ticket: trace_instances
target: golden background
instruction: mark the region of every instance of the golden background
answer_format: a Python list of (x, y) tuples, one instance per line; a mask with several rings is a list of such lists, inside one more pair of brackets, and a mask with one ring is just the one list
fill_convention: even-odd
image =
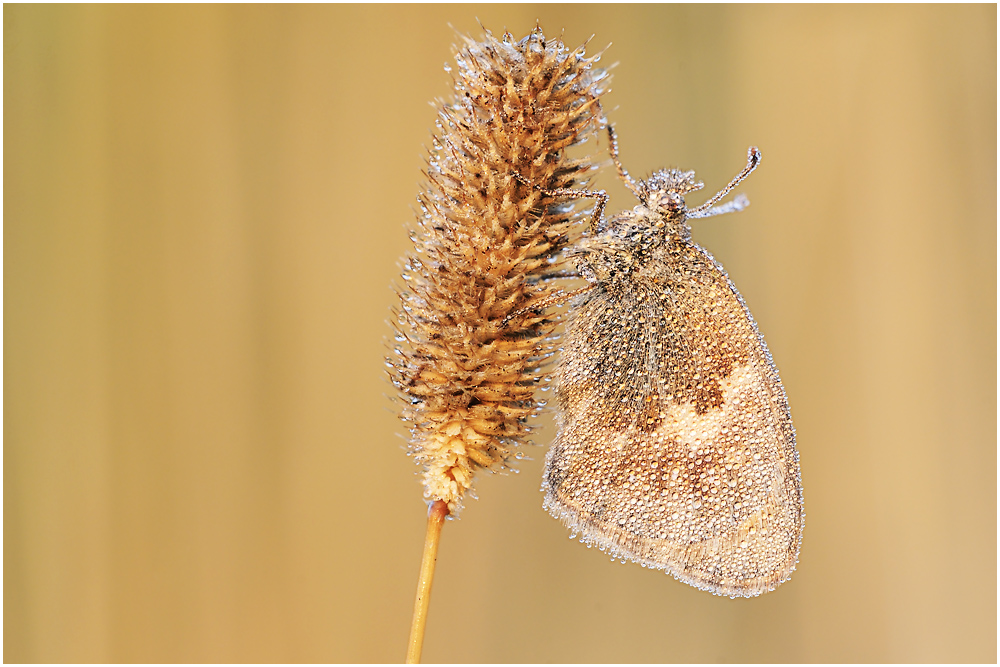
[[(751, 142), (763, 151), (762, 167), (741, 187), (753, 203), (744, 213), (696, 222), (694, 236), (724, 264), (759, 321), (784, 381), (797, 427), (807, 515), (800, 565), (789, 583), (757, 600), (721, 599), (582, 546), (541, 509), (540, 469), (553, 430), (547, 417), (518, 475), (479, 477), (477, 499), (444, 530), (424, 657), (437, 662), (997, 661), (996, 649), (996, 6), (102, 6), (4, 6), (4, 661), (400, 661), (404, 651), (427, 513), (383, 371), (390, 306), (435, 115), (430, 100), (449, 94), (452, 30), (527, 33), (535, 22), (573, 47), (595, 34), (590, 53), (613, 43), (602, 63), (618, 62), (605, 106), (620, 135), (623, 163), (639, 177), (663, 165), (697, 169), (709, 196), (740, 170)], [(607, 168), (596, 183), (612, 193), (611, 212), (636, 204)]]

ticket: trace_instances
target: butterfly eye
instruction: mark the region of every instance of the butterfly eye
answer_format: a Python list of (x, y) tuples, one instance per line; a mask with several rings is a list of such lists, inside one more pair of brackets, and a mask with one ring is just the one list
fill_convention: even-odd
[(666, 213), (675, 213), (684, 209), (686, 205), (683, 198), (678, 192), (670, 191), (663, 194), (658, 200), (656, 208), (660, 211)]

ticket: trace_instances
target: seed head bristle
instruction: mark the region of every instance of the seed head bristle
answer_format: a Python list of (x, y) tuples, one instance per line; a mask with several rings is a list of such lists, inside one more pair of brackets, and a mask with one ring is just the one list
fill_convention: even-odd
[(526, 307), (551, 295), (554, 289), (538, 278), (551, 269), (582, 215), (566, 198), (542, 192), (585, 184), (591, 161), (566, 157), (565, 149), (586, 139), (604, 124), (598, 99), (606, 91), (607, 73), (595, 67), (596, 57), (586, 58), (583, 47), (570, 51), (560, 40), (547, 41), (538, 27), (520, 41), (507, 34), (498, 39), (488, 32), (481, 42), (466, 38), (456, 53), (454, 98), (441, 104), (428, 161), (425, 189), (418, 197), (421, 211), (413, 234), (414, 250), (406, 259), (396, 324), (398, 345), (389, 361), (390, 376), (402, 399), (402, 418), (410, 424), (410, 451), (423, 469), (424, 495), (429, 501), (444, 500), (455, 515), (478, 469), (504, 469), (530, 430), (528, 419), (539, 411), (534, 395), (543, 364), (553, 350), (552, 321)]

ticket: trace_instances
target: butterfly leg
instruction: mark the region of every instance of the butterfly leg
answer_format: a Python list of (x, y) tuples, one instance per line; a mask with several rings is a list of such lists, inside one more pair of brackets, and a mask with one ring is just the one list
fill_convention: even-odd
[(581, 190), (565, 188), (549, 189), (544, 188), (533, 183), (528, 179), (515, 172), (514, 176), (517, 180), (537, 190), (544, 195), (551, 196), (567, 197), (573, 199), (590, 198), (594, 198), (598, 200), (592, 216), (591, 227), (595, 230), (600, 229), (604, 211), (609, 199), (608, 194), (602, 190)]
[(516, 311), (507, 316), (500, 324), (501, 329), (506, 328), (513, 319), (531, 311), (541, 310), (561, 304), (577, 296), (587, 293), (596, 287), (596, 284), (591, 284), (582, 288), (567, 292), (562, 290), (555, 292)]

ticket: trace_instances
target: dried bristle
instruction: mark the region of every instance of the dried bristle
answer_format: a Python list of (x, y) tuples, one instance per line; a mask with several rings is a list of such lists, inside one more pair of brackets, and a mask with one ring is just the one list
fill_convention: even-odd
[(425, 498), (446, 501), (452, 514), (457, 512), (478, 468), (503, 469), (530, 428), (526, 420), (538, 411), (534, 394), (542, 363), (552, 351), (552, 323), (530, 306), (551, 295), (553, 289), (537, 279), (549, 271), (582, 215), (567, 198), (545, 194), (541, 191), (585, 184), (590, 161), (567, 158), (565, 149), (585, 139), (603, 124), (598, 98), (605, 92), (606, 72), (594, 67), (596, 57), (586, 58), (582, 47), (570, 51), (559, 40), (547, 42), (539, 28), (518, 42), (509, 33), (498, 39), (488, 32), (479, 43), (467, 38), (456, 54), (454, 99), (441, 106), (428, 163), (426, 188), (419, 196), (422, 211), (412, 238), (415, 250), (406, 258), (396, 328), (398, 345), (389, 361), (390, 375), (404, 403), (401, 416), (411, 426), (410, 451), (424, 470)]

